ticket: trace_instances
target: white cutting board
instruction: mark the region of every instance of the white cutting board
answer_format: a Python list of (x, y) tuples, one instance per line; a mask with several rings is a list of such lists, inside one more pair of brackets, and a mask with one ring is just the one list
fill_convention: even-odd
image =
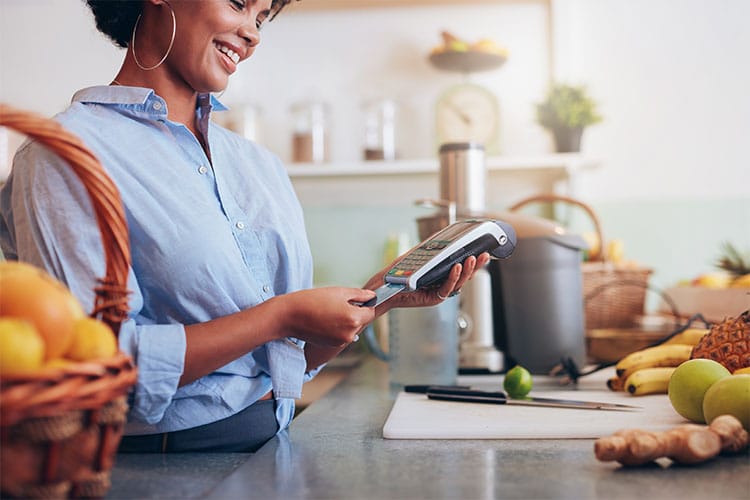
[[(423, 394), (399, 393), (383, 428), (383, 436), (387, 439), (579, 439), (596, 438), (607, 435), (624, 428), (638, 428), (655, 431), (664, 430), (686, 422), (672, 408), (667, 396), (662, 394), (636, 397), (622, 392), (613, 392), (606, 388), (606, 380), (613, 372), (606, 371), (589, 376), (588, 380), (582, 379), (578, 390), (533, 390), (531, 396), (629, 404), (643, 408), (635, 411), (590, 410), (452, 402), (431, 400)], [(486, 384), (474, 384), (468, 383), (482, 389), (488, 388)]]

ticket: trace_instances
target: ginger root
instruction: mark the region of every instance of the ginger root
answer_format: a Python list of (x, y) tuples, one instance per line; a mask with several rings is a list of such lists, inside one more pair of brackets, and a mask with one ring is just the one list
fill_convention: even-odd
[(653, 432), (636, 429), (621, 430), (610, 436), (597, 439), (594, 444), (594, 451), (597, 459), (601, 461), (616, 461), (625, 466), (637, 466), (665, 457), (682, 464), (696, 464), (710, 459), (721, 453), (737, 453), (748, 446), (748, 434), (737, 419), (730, 415), (723, 415), (717, 418), (709, 425), (685, 424), (663, 432)]
[(717, 417), (710, 423), (709, 428), (721, 438), (722, 453), (737, 453), (742, 451), (747, 447), (750, 442), (750, 436), (739, 420), (731, 415), (722, 415)]

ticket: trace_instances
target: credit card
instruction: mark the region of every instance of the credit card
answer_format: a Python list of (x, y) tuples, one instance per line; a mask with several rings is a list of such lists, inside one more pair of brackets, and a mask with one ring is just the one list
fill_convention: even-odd
[(359, 304), (363, 307), (376, 307), (397, 294), (406, 288), (406, 284), (393, 284), (389, 283), (380, 287), (375, 290), (376, 296), (366, 302)]

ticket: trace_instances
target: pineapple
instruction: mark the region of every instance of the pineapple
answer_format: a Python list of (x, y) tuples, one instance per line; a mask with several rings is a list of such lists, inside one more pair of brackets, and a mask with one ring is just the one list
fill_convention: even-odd
[(714, 360), (725, 366), (730, 372), (750, 366), (750, 309), (735, 318), (727, 318), (723, 322), (713, 325), (711, 329), (692, 350), (691, 358), (705, 358)]
[(736, 287), (746, 287), (750, 281), (750, 252), (741, 252), (729, 242), (725, 242), (722, 247), (722, 253), (715, 264), (716, 267), (728, 272), (733, 280), (729, 286)]

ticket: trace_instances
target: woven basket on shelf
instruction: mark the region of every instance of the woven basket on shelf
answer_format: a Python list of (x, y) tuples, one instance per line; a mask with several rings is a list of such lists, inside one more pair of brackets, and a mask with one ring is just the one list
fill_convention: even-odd
[[(110, 487), (110, 472), (122, 433), (127, 411), (126, 395), (136, 380), (136, 369), (130, 357), (120, 352), (110, 358), (88, 362), (72, 363), (59, 368), (46, 368), (37, 373), (22, 376), (4, 377), (0, 381), (0, 481), (3, 497), (42, 498), (103, 497)], [(16, 130), (39, 142), (65, 160), (81, 180), (91, 198), (103, 244), (106, 263), (106, 273), (95, 288), (96, 298), (91, 316), (101, 318), (117, 335), (121, 323), (127, 318), (127, 276), (130, 263), (128, 232), (119, 192), (98, 161), (79, 139), (53, 120), (0, 104), (0, 125)]]
[(591, 220), (600, 243), (600, 252), (590, 260), (582, 263), (583, 290), (586, 326), (587, 329), (607, 328), (625, 328), (634, 326), (638, 316), (643, 315), (646, 292), (652, 269), (618, 265), (607, 260), (606, 247), (599, 219), (591, 207), (576, 199), (558, 195), (542, 194), (523, 199), (511, 206), (509, 210), (514, 211), (533, 203), (563, 203), (581, 208)]

